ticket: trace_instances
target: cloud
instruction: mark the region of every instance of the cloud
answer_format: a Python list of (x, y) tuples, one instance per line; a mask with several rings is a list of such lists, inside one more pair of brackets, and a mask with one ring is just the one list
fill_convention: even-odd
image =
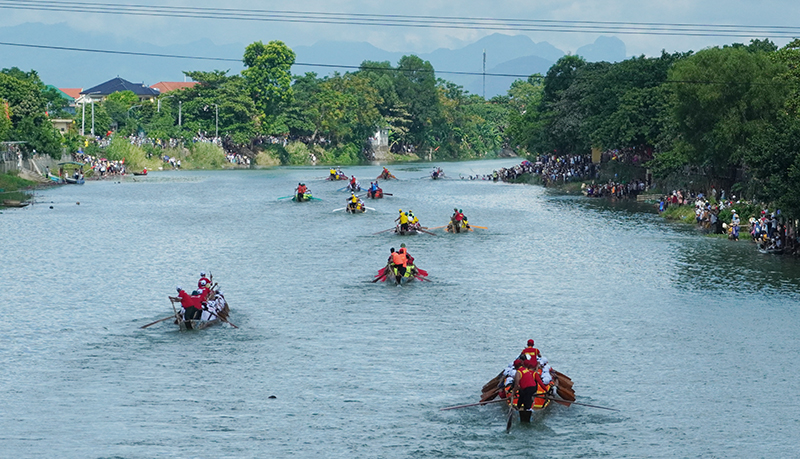
[[(461, 1), (411, 0), (390, 3), (381, 0), (336, 1), (302, 0), (292, 2), (278, 1), (236, 0), (224, 3), (224, 8), (310, 12), (330, 12), (356, 14), (408, 15), (440, 17), (498, 18), (573, 21), (603, 21), (793, 26), (800, 18), (800, 13), (793, 2), (785, 0), (769, 0), (760, 2), (715, 0), (701, 2), (686, 0), (655, 1), (627, 0), (538, 1), (502, 0), (492, 2), (472, 0)], [(465, 28), (425, 28), (297, 23), (293, 22), (267, 22), (109, 15), (80, 12), (46, 12), (0, 9), (6, 26), (30, 22), (56, 23), (65, 22), (77, 29), (158, 44), (188, 43), (205, 38), (218, 44), (241, 43), (279, 39), (292, 46), (309, 45), (321, 40), (365, 41), (389, 51), (428, 52), (441, 47), (454, 48), (499, 31), (471, 27), (467, 23)], [(630, 54), (658, 55), (663, 48), (670, 52), (697, 49), (736, 41), (748, 42), (749, 38), (641, 35), (617, 34), (625, 43)], [(536, 42), (546, 41), (566, 51), (573, 51), (603, 35), (616, 35), (612, 32), (557, 32), (509, 30), (503, 33), (528, 35)], [(182, 0), (168, 5), (219, 8), (221, 2), (209, 0), (192, 1)], [(116, 1), (106, 0), (111, 5), (137, 4), (164, 5), (163, 0)], [(59, 38), (42, 36), (42, 43)], [(787, 39), (775, 39), (776, 43), (783, 44)]]

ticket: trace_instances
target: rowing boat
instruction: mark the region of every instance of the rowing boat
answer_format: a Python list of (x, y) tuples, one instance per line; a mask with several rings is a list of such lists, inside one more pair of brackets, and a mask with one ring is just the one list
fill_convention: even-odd
[(296, 194), (292, 197), (292, 201), (297, 202), (302, 202), (311, 201), (313, 198), (312, 194), (310, 191), (306, 191), (302, 196), (298, 193)]
[(345, 211), (348, 213), (357, 214), (364, 213), (368, 210), (366, 206), (358, 206), (354, 207), (349, 205), (345, 207)]
[(416, 228), (409, 226), (407, 230), (402, 230), (400, 225), (397, 225), (395, 229), (395, 233), (402, 236), (409, 235), (414, 235), (418, 234), (418, 230)]
[(452, 222), (452, 220), (446, 227), (446, 232), (453, 233), (466, 233), (472, 231), (474, 231), (468, 226), (463, 224), (463, 220), (459, 225), (454, 226)]
[(16, 200), (3, 200), (3, 206), (6, 207), (13, 207), (20, 208), (28, 206), (30, 203), (28, 202)]
[[(190, 330), (201, 330), (223, 322), (228, 322), (228, 318), (230, 311), (229, 305), (224, 297), (221, 293), (212, 291), (205, 303), (200, 319), (184, 320), (184, 310), (180, 307), (181, 303), (180, 299), (175, 297), (169, 297), (174, 309), (176, 312), (176, 318), (174, 322), (178, 326), (181, 331)], [(174, 307), (177, 302), (178, 308)]]
[[(498, 397), (506, 400), (506, 405), (512, 410), (519, 412), (521, 422), (529, 423), (533, 413), (544, 413), (552, 401), (569, 407), (575, 400), (575, 394), (572, 388), (573, 382), (569, 377), (555, 370), (551, 370), (552, 381), (547, 387), (545, 391), (537, 391), (530, 410), (521, 409), (518, 405), (520, 399), (512, 393), (514, 377), (508, 369), (502, 371), (494, 378), (484, 385), (481, 391), (481, 403), (491, 401)], [(509, 418), (509, 427), (511, 421)]]
[(428, 272), (412, 265), (409, 270), (408, 268), (403, 276), (398, 276), (398, 271), (390, 264), (388, 264), (379, 270), (377, 275), (374, 277), (373, 282), (386, 282), (388, 278), (395, 285), (407, 283), (416, 279), (420, 281), (427, 280)]
[(64, 180), (67, 184), (77, 184), (81, 185), (85, 183), (85, 181), (83, 177), (77, 179), (69, 177), (65, 177)]

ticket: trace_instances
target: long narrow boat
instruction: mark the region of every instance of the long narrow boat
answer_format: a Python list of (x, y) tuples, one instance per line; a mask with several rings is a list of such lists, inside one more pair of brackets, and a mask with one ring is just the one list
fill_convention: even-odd
[(3, 200), (3, 206), (6, 207), (13, 207), (20, 208), (28, 206), (30, 203), (28, 202), (16, 200)]
[(77, 184), (81, 185), (85, 183), (85, 181), (83, 177), (77, 179), (69, 177), (65, 177), (64, 179), (65, 183), (70, 184)]
[[(531, 416), (535, 413), (544, 413), (553, 401), (562, 405), (569, 406), (576, 400), (572, 381), (567, 375), (551, 369), (552, 382), (548, 386), (546, 392), (537, 392), (534, 397), (532, 406), (530, 410), (523, 410), (518, 405), (518, 397), (512, 396), (513, 378), (507, 370), (504, 370), (482, 387), (481, 402), (488, 402), (498, 397), (505, 399), (510, 415), (515, 411), (519, 413), (520, 421), (526, 423), (531, 422)], [(509, 417), (509, 429), (511, 424), (511, 415)]]
[[(180, 300), (174, 297), (169, 297), (176, 311), (176, 320), (173, 322), (178, 326), (181, 331), (190, 330), (201, 330), (223, 322), (227, 322), (230, 311), (229, 305), (223, 296), (215, 293), (215, 298), (207, 301), (206, 306), (207, 309), (202, 311), (201, 319), (197, 320), (185, 320), (183, 317), (183, 311), (180, 307)], [(179, 308), (175, 308), (176, 302)]]
[(414, 235), (418, 234), (418, 230), (415, 228), (409, 226), (407, 231), (405, 231), (401, 229), (400, 225), (397, 225), (395, 229), (395, 233), (402, 236), (409, 235)]
[(416, 279), (420, 281), (427, 280), (428, 272), (413, 265), (411, 269), (406, 271), (406, 273), (398, 281), (397, 272), (390, 264), (388, 264), (379, 270), (377, 275), (374, 277), (373, 282), (387, 282), (387, 280), (395, 285), (407, 283)]

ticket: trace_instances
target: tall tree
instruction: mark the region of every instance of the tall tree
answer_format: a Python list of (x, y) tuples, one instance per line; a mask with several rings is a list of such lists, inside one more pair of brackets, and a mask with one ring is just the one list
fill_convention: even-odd
[(295, 61), (296, 56), (294, 52), (281, 41), (272, 41), (265, 45), (260, 41), (247, 45), (244, 55), (243, 61), (246, 67), (242, 72), (253, 101), (264, 117), (264, 129), (268, 132), (277, 129), (277, 118), (292, 99), (292, 78), (290, 70)]

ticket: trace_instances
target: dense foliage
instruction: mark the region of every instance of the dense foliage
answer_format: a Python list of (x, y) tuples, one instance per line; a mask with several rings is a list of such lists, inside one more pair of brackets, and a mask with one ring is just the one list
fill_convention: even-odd
[(514, 145), (532, 156), (544, 153), (563, 154), (589, 154), (592, 150), (620, 152), (631, 151), (648, 152), (646, 165), (661, 184), (694, 188), (699, 191), (715, 186), (747, 198), (774, 203), (795, 215), (800, 214), (800, 40), (779, 49), (767, 40), (753, 40), (750, 44), (708, 48), (695, 53), (663, 54), (656, 58), (636, 57), (617, 63), (588, 63), (578, 56), (564, 56), (542, 77), (531, 77), (526, 83), (518, 82), (509, 93), (515, 109), (509, 112), (509, 134)]

